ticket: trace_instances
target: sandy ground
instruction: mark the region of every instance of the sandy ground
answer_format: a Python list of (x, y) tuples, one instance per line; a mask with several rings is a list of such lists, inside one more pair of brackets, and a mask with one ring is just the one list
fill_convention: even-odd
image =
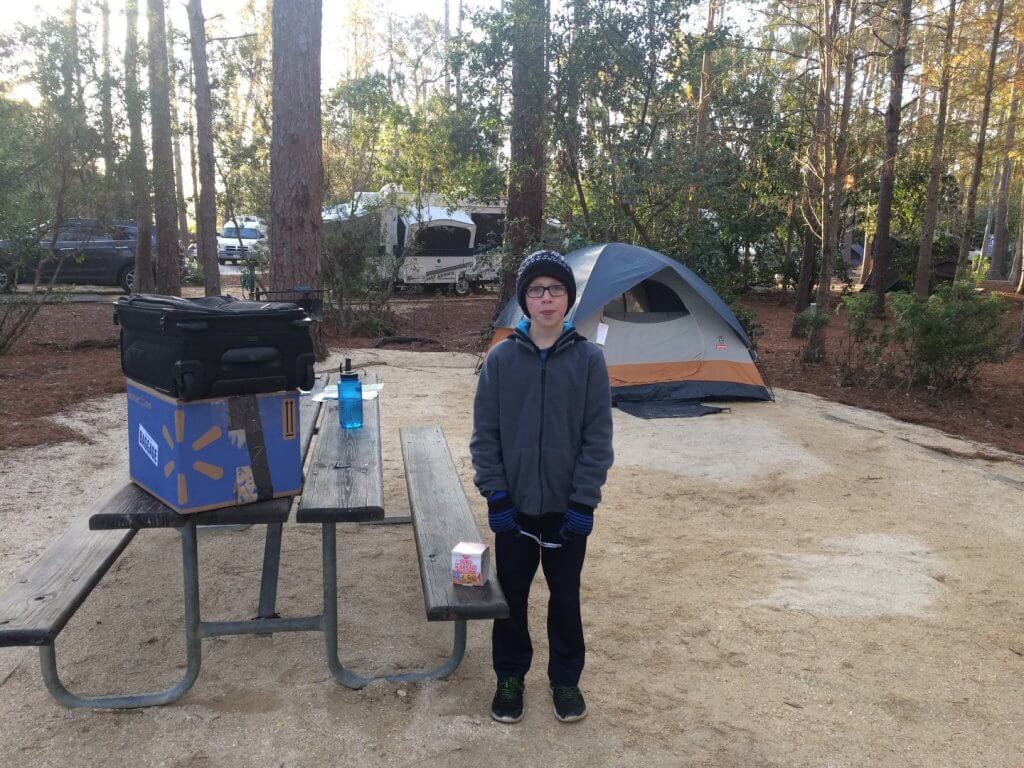
[[(545, 686), (544, 583), (539, 578), (532, 615), (537, 654), (527, 685), (527, 717), (514, 727), (490, 722), (489, 624), (471, 623), (467, 657), (452, 679), (424, 685), (376, 685), (356, 693), (331, 682), (317, 634), (205, 640), (203, 670), (196, 687), (174, 706), (119, 713), (65, 710), (47, 696), (33, 651), (5, 650), (0, 661), (0, 764), (16, 766), (303, 766), (307, 765), (478, 766), (511, 759), (524, 766), (1019, 766), (1024, 764), (1024, 581), (1020, 569), (1024, 464), (1014, 456), (808, 395), (780, 391), (778, 404), (737, 404), (730, 412), (701, 419), (646, 421), (615, 412), (617, 462), (610, 476), (584, 572), (584, 616), (588, 634), (588, 662), (582, 683), (592, 714), (578, 725), (556, 723)], [(90, 694), (154, 688), (175, 680), (182, 669), (180, 557), (174, 532), (142, 532), (62, 634), (57, 646), (67, 684)], [(0, 454), (0, 584), (10, 583), (62, 529), (125, 472), (124, 409), (117, 396), (92, 402), (66, 420), (93, 440)], [(450, 626), (425, 622), (411, 528), (349, 526), (339, 529), (342, 658), (360, 671), (425, 667), (448, 653)], [(362, 351), (351, 353), (357, 363), (372, 363), (385, 384), (382, 419), (387, 513), (408, 513), (397, 432), (402, 425), (441, 423), (483, 530), (484, 506), (472, 491), (468, 448), (474, 358), (463, 354)], [(252, 530), (206, 532), (200, 540), (205, 618), (249, 617), (254, 613), (262, 534)], [(286, 526), (279, 608), (288, 615), (319, 611), (318, 528)]]

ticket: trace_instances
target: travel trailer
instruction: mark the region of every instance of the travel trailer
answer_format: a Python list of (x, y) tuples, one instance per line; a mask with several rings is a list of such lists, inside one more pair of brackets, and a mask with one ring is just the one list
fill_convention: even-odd
[(323, 219), (326, 225), (344, 223), (372, 215), (378, 216), (380, 221), (380, 273), (382, 278), (393, 280), (395, 286), (450, 286), (457, 295), (463, 295), (497, 279), (496, 249), (503, 241), (505, 213), (504, 201), (489, 203), (459, 201), (455, 207), (432, 195), (418, 202), (410, 199), (399, 189), (389, 185), (377, 193), (368, 192), (358, 193), (354, 205), (343, 204), (324, 211)]

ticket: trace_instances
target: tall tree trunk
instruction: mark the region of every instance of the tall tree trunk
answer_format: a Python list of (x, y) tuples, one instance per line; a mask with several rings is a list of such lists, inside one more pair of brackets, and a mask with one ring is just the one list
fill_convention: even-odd
[[(818, 252), (820, 239), (811, 224), (806, 221), (806, 212), (801, 241), (802, 247), (800, 267), (795, 293), (794, 310), (794, 331), (796, 315), (808, 308), (811, 302), (811, 289), (814, 279), (815, 256)], [(806, 201), (801, 201), (801, 207), (806, 207)]]
[(980, 120), (978, 141), (975, 152), (973, 171), (967, 192), (956, 272), (957, 279), (963, 277), (967, 267), (968, 255), (971, 245), (978, 188), (980, 184), (991, 102), (994, 75), (997, 58), (1004, 11), (1004, 0), (996, 0), (996, 18), (994, 23), (983, 100), (983, 107)]
[(115, 150), (113, 136), (112, 93), (112, 81), (110, 67), (110, 17), (109, 0), (102, 0), (100, 7), (101, 15), (101, 58), (102, 74), (99, 86), (101, 105), (102, 154), (104, 162), (104, 211), (109, 214), (121, 205), (115, 205)]
[(128, 167), (136, 219), (138, 226), (133, 293), (149, 293), (155, 290), (154, 273), (152, 255), (152, 207), (148, 171), (145, 157), (146, 153), (142, 131), (142, 102), (139, 86), (138, 0), (126, 0), (125, 97), (126, 110), (128, 118), (130, 141)]
[[(321, 43), (322, 9), (321, 0), (293, 0), (274, 3), (272, 12), (273, 74), (271, 162), (271, 250), (270, 281), (272, 290), (290, 290), (299, 286), (318, 287), (320, 279), (321, 217), (323, 182), (321, 119)], [(319, 358), (325, 353), (318, 323), (313, 334)]]
[[(926, 23), (924, 29), (923, 38), (921, 42), (920, 62), (920, 73), (918, 80), (916, 107), (913, 127), (909, 129), (916, 135), (927, 135), (929, 113), (927, 107), (929, 94), (933, 89), (932, 81), (934, 77), (935, 63), (935, 55), (933, 40), (934, 24)], [(928, 19), (935, 17), (935, 0), (927, 0), (927, 7), (922, 11)]]
[(188, 225), (187, 208), (184, 195), (180, 140), (181, 132), (178, 111), (179, 98), (178, 93), (177, 65), (174, 50), (175, 30), (171, 19), (168, 15), (166, 29), (168, 54), (170, 109), (173, 160), (176, 189), (176, 205), (178, 220), (179, 243), (183, 252), (187, 252), (190, 239)]
[[(1021, 279), (1024, 274), (1024, 248), (1024, 184), (1022, 184), (1021, 198), (1020, 203), (1020, 209), (1013, 263), (1010, 276), (1010, 281), (1015, 287), (1017, 293), (1024, 292), (1024, 280)], [(1022, 182), (1024, 182), (1024, 174), (1022, 174)]]
[(820, 217), (816, 209), (820, 204), (822, 192), (822, 185), (816, 169), (820, 163), (817, 159), (825, 141), (827, 128), (826, 116), (829, 112), (829, 100), (831, 95), (819, 86), (817, 94), (815, 113), (804, 172), (804, 194), (801, 205), (805, 226), (801, 264), (795, 299), (793, 332), (796, 330), (796, 316), (809, 307), (811, 300), (811, 290), (814, 279), (815, 254), (820, 252), (820, 246), (823, 240)]
[(443, 9), (442, 41), (443, 73), (444, 93), (447, 100), (451, 99), (451, 75), (449, 63), (450, 39), (450, 28), (449, 24), (450, 14), (449, 0), (444, 0)]
[(891, 57), (889, 102), (885, 114), (885, 140), (880, 179), (880, 186), (874, 243), (875, 257), (873, 267), (873, 286), (876, 296), (876, 314), (883, 317), (887, 274), (892, 255), (891, 220), (902, 105), (903, 84), (906, 68), (906, 57), (911, 19), (912, 0), (901, 0), (896, 25), (896, 38)]
[[(1000, 173), (999, 164), (997, 163), (993, 166), (991, 183), (989, 187), (988, 204), (986, 211), (986, 217), (982, 240), (981, 254), (983, 258), (987, 256), (991, 259), (992, 251), (988, 246), (993, 229), (994, 219), (999, 187)], [(1001, 122), (1005, 124), (1006, 115), (1004, 111)]]
[(542, 236), (545, 181), (545, 161), (546, 149), (544, 115), (547, 90), (547, 74), (544, 64), (547, 21), (545, 0), (512, 0), (513, 29), (512, 36), (512, 97), (510, 143), (510, 162), (506, 219), (506, 241), (514, 263), (505, 265), (505, 276), (502, 286), (502, 299), (509, 297), (513, 294), (515, 268), (528, 246), (536, 244)]
[(915, 282), (915, 294), (921, 301), (928, 297), (934, 235), (937, 225), (941, 178), (945, 167), (943, 159), (944, 139), (947, 121), (948, 99), (951, 77), (951, 64), (953, 53), (953, 37), (956, 15), (956, 0), (950, 0), (946, 24), (941, 69), (941, 79), (938, 109), (932, 148), (925, 208), (919, 245)]
[[(461, 107), (462, 95), (462, 66), (461, 62), (454, 72), (455, 86), (455, 101), (457, 110)], [(462, 40), (463, 0), (457, 0), (456, 36), (461, 46)]]
[(217, 252), (216, 189), (216, 175), (213, 136), (211, 99), (207, 60), (205, 25), (201, 0), (188, 0), (188, 12), (190, 31), (190, 44), (195, 94), (195, 120), (197, 131), (196, 139), (199, 171), (199, 198), (196, 210), (197, 232), (197, 256), (203, 267), (205, 296), (220, 294), (219, 264)]
[(860, 285), (864, 286), (868, 279), (874, 260), (874, 250), (873, 231), (868, 231), (866, 226), (865, 230), (862, 261), (860, 266), (859, 281)]
[(841, 249), (841, 258), (844, 264), (848, 265), (851, 261), (852, 247), (856, 224), (856, 216), (857, 212), (855, 207), (850, 207), (846, 213), (844, 220), (844, 224), (843, 237)]
[(1014, 80), (1011, 90), (1011, 101), (1008, 119), (1005, 129), (1003, 161), (994, 226), (994, 241), (991, 262), (990, 279), (1001, 280), (1007, 277), (1007, 244), (1008, 237), (1007, 224), (1010, 186), (1014, 161), (1012, 154), (1015, 148), (1015, 139), (1021, 94), (1022, 78), (1022, 67), (1024, 67), (1024, 44), (1018, 43), (1016, 49), (1016, 60)]
[[(833, 89), (837, 30), (842, 0), (821, 0), (821, 9), (823, 38), (820, 49), (821, 72), (818, 86), (827, 94), (825, 120), (827, 128), (823, 144), (821, 217), (823, 234), (823, 244), (816, 300), (818, 312), (830, 313), (833, 266), (839, 247), (838, 239), (847, 189), (845, 181), (849, 123), (852, 99), (855, 52), (852, 38), (856, 22), (857, 0), (850, 0), (849, 17), (843, 75), (843, 94), (839, 121), (835, 132), (834, 155), (831, 122), (831, 96)], [(825, 328), (814, 326), (811, 330), (802, 358), (804, 362), (819, 362), (824, 359), (825, 341)]]
[(166, 26), (163, 0), (148, 0), (149, 66), (149, 82), (153, 167), (154, 207), (157, 238), (156, 287), (159, 294), (180, 295), (179, 247), (169, 94), (170, 90), (166, 38)]
[[(702, 60), (694, 150), (694, 175), (702, 173), (704, 169), (704, 152), (707, 140), (711, 86), (712, 53), (705, 47)], [(699, 215), (699, 206), (700, 184), (696, 181), (691, 185), (688, 205), (688, 219), (692, 227), (697, 223)], [(715, 30), (717, 6), (723, 0), (708, 0), (708, 16), (705, 33), (705, 46), (709, 44)]]
[(68, 12), (66, 31), (67, 46), (61, 61), (62, 65), (62, 75), (63, 99), (65, 108), (70, 110), (68, 117), (72, 114), (79, 114), (80, 101), (79, 74), (79, 37), (78, 24), (79, 4), (78, 0), (70, 0)]

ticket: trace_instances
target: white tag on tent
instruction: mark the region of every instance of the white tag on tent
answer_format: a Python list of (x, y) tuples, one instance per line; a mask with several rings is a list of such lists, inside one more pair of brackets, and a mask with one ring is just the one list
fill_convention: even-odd
[(598, 323), (595, 343), (599, 345), (605, 345), (608, 332), (609, 326), (602, 322)]

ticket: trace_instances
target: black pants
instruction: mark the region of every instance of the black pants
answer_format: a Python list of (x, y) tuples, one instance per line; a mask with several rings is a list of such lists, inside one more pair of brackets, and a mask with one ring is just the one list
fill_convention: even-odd
[(521, 527), (548, 542), (563, 543), (559, 549), (541, 548), (536, 541), (524, 535), (507, 533), (497, 534), (495, 549), (497, 577), (509, 604), (510, 614), (507, 619), (495, 620), (492, 633), (492, 649), (494, 670), (499, 677), (512, 676), (524, 677), (532, 664), (533, 649), (528, 628), (527, 609), (530, 590), (538, 565), (542, 565), (550, 593), (547, 618), (549, 649), (548, 677), (552, 684), (577, 686), (584, 665), (585, 647), (580, 610), (580, 578), (586, 550), (586, 537), (573, 537), (565, 543), (557, 533), (563, 523), (563, 514), (550, 514), (539, 518), (520, 516), (519, 521)]

